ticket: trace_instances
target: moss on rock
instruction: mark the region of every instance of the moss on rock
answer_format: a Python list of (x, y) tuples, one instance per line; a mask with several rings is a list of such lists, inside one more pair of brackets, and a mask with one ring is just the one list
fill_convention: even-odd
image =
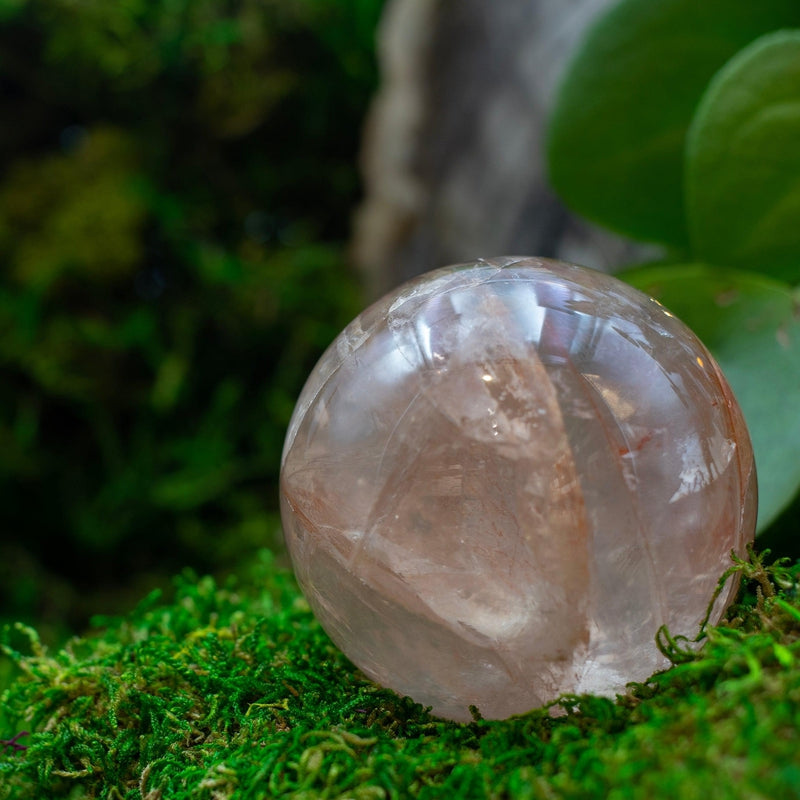
[(30, 628), (15, 626), (5, 631), (5, 651), (16, 672), (2, 697), (0, 773), (0, 798), (126, 798), (131, 800), (253, 798), (541, 798), (800, 798), (800, 666), (800, 601), (796, 568), (763, 566), (760, 557), (733, 565), (745, 577), (744, 599), (723, 625), (707, 630), (705, 647), (697, 653), (664, 636), (661, 643), (675, 665), (613, 701), (591, 696), (561, 698), (561, 717), (544, 708), (504, 722), (480, 720), (464, 725), (435, 720), (421, 707), (369, 682), (340, 654), (317, 625), (289, 573), (265, 552), (247, 577), (222, 583), (187, 572), (176, 581), (175, 597), (166, 602), (155, 592), (127, 617), (97, 621), (97, 630), (50, 655)]

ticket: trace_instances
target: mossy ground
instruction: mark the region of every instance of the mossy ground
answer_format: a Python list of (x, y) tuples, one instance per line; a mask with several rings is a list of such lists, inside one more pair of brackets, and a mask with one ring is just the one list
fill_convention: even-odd
[(433, 798), (800, 798), (800, 596), (797, 585), (798, 566), (764, 568), (758, 558), (735, 567), (744, 577), (743, 599), (723, 626), (707, 630), (706, 646), (697, 654), (663, 639), (674, 666), (614, 702), (592, 696), (562, 699), (562, 717), (540, 710), (503, 722), (446, 723), (431, 717), (420, 707), (370, 683), (336, 650), (315, 622), (290, 575), (265, 553), (250, 575), (224, 584), (186, 573), (177, 582), (174, 600), (151, 595), (129, 617), (100, 621), (97, 631), (50, 655), (39, 643), (35, 632), (20, 625), (5, 632), (7, 684), (0, 719), (0, 798), (93, 798), (155, 800), (246, 798)]

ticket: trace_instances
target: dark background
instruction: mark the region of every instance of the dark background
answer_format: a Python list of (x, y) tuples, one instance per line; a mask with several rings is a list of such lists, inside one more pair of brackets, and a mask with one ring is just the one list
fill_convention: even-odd
[(24, 1), (0, 3), (0, 253), (0, 617), (36, 621), (49, 636), (84, 625), (91, 614), (117, 611), (188, 563), (199, 571), (233, 569), (261, 546), (278, 546), (277, 481), (283, 434), (299, 389), (322, 350), (363, 304), (362, 290), (345, 252), (351, 215), (360, 193), (356, 159), (363, 116), (377, 80), (373, 38), (382, 0), (333, 3), (322, 0), (150, 0), (132, 3)]
[[(324, 348), (366, 302), (406, 277), (449, 262), (508, 253), (555, 256), (605, 270), (662, 256), (660, 248), (623, 239), (569, 214), (548, 185), (543, 156), (545, 129), (562, 70), (585, 30), (611, 0), (505, 0), (501, 5), (475, 0), (146, 0), (118, 4), (101, 0), (0, 0), (0, 566), (0, 620), (34, 621), (49, 642), (86, 626), (91, 616), (122, 611), (186, 566), (218, 574), (239, 570), (262, 546), (281, 550), (277, 481), (284, 433), (300, 388)], [(777, 555), (800, 553), (798, 498), (759, 540)]]

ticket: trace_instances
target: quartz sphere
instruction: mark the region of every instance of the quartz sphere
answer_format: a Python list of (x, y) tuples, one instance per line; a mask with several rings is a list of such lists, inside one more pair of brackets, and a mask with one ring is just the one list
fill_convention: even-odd
[[(695, 335), (659, 303), (608, 275), (564, 263), (530, 258), (500, 258), (440, 269), (409, 282), (367, 309), (339, 335), (308, 378), (289, 426), (282, 461), (281, 490), (283, 528), (297, 579), (320, 623), (343, 652), (370, 678), (454, 720), (469, 720), (471, 704), (486, 718), (503, 718), (548, 703), (563, 693), (611, 694), (667, 665), (654, 643), (658, 628), (665, 624), (673, 634), (695, 635), (733, 550), (741, 554), (755, 532), (756, 494), (753, 452), (741, 412), (717, 364)], [(711, 619), (717, 621), (735, 589), (730, 583), (716, 602)]]

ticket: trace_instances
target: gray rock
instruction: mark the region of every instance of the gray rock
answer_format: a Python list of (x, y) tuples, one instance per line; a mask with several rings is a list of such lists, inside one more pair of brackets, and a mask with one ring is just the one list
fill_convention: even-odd
[(378, 294), (405, 279), (444, 264), (503, 254), (526, 254), (560, 258), (604, 270), (655, 255), (654, 247), (633, 244), (587, 223), (567, 211), (548, 186), (543, 158), (545, 124), (562, 69), (588, 24), (612, 0), (507, 0), (491, 3), (480, 0), (389, 0), (380, 26), (378, 48), (383, 81), (366, 123), (361, 165), (365, 186), (365, 199), (355, 218), (353, 257), (366, 276), (372, 293)]

